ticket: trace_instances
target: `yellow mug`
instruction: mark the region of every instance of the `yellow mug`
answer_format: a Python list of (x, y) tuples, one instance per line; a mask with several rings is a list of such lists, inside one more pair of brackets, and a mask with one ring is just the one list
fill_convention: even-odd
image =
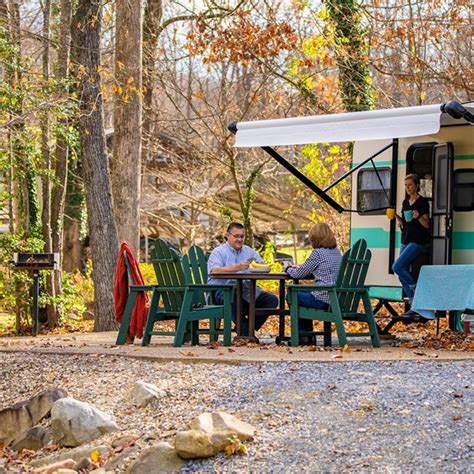
[(387, 208), (386, 210), (386, 214), (387, 218), (391, 220), (395, 218), (395, 209), (393, 208)]

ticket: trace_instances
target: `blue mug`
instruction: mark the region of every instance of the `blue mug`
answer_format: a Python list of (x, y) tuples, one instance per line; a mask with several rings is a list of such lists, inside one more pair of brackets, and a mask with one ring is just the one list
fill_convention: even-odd
[(407, 222), (411, 222), (413, 219), (413, 211), (411, 210), (407, 210), (403, 211), (405, 221)]

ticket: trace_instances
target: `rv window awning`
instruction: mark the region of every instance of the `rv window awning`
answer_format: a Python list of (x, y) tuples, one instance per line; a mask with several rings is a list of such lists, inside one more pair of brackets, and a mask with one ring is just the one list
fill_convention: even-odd
[(247, 122), (240, 122), (235, 125), (237, 129), (235, 146), (240, 147), (298, 145), (325, 142), (342, 142), (347, 141), (389, 139), (431, 134), (439, 131), (442, 113), (440, 108), (442, 104), (370, 111), (281, 119)]

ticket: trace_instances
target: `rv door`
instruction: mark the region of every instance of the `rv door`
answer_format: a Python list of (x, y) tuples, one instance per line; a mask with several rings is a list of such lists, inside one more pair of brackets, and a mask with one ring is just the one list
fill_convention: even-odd
[(451, 264), (451, 246), (453, 218), (452, 207), (452, 185), (453, 163), (454, 152), (452, 143), (438, 144), (433, 149), (433, 188), (432, 211), (432, 238), (431, 261), (433, 265)]

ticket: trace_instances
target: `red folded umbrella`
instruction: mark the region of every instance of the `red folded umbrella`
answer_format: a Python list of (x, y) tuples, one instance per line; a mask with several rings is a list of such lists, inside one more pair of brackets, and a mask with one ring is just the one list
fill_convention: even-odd
[[(130, 284), (139, 285), (144, 285), (144, 281), (138, 264), (129, 245), (124, 240), (121, 244), (115, 272), (114, 294), (115, 310), (116, 320), (121, 323), (129, 292), (128, 288)], [(142, 338), (145, 325), (148, 313), (149, 303), (149, 298), (146, 291), (138, 293), (135, 303), (128, 331), (130, 337), (135, 337)], [(124, 259), (124, 253), (127, 256), (133, 281), (129, 283), (129, 278)]]

